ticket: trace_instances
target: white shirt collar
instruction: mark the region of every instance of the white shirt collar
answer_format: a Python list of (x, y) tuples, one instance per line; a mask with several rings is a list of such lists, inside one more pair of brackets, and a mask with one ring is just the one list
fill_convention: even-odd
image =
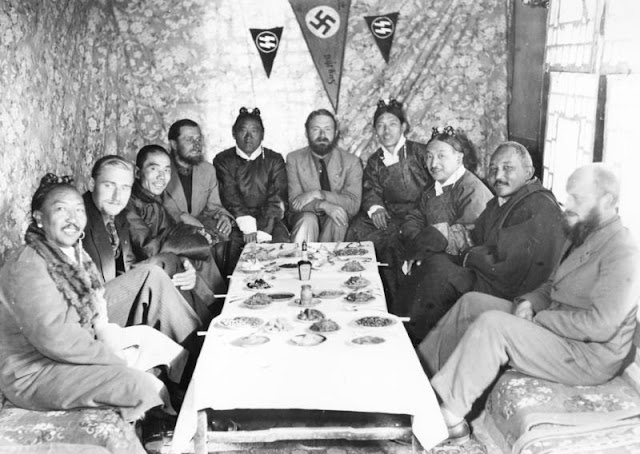
[(459, 168), (442, 184), (437, 181), (435, 183), (435, 188), (436, 196), (440, 196), (443, 192), (442, 187), (454, 184), (463, 176), (467, 169), (461, 164)]
[(236, 146), (235, 149), (236, 154), (240, 157), (246, 160), (252, 161), (256, 159), (263, 154), (263, 148), (261, 144), (251, 155), (247, 157), (247, 155)]
[(383, 162), (386, 167), (390, 166), (400, 161), (399, 152), (406, 142), (406, 139), (403, 134), (400, 139), (394, 148), (392, 152), (389, 152), (384, 145), (381, 146), (383, 153)]
[(508, 200), (508, 198), (499, 197), (498, 195), (497, 200), (498, 204), (500, 207), (505, 204)]

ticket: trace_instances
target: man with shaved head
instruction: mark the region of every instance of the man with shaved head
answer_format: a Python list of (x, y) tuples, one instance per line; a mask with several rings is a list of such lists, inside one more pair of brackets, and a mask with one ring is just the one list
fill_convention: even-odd
[(639, 276), (640, 252), (618, 216), (619, 183), (614, 173), (602, 164), (592, 164), (576, 169), (567, 182), (567, 199), (564, 209), (564, 222), (568, 238), (559, 262), (549, 280), (538, 288), (511, 301), (476, 292), (466, 293), (441, 321), (443, 329), (434, 330), (419, 346), (418, 353), (431, 379), (431, 384), (442, 400), (441, 410), (449, 429), (450, 440), (456, 442), (468, 438), (469, 428), (464, 418), (474, 402), (494, 380), (503, 366), (509, 366), (524, 374), (569, 385), (596, 385), (608, 381), (620, 371), (632, 345), (640, 287)]

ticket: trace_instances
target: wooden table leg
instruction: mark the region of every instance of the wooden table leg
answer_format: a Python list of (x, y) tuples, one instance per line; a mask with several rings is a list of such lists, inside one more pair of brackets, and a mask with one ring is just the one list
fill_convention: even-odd
[(197, 414), (197, 425), (196, 432), (193, 439), (194, 449), (194, 454), (208, 454), (207, 441), (208, 424), (206, 410), (200, 410)]

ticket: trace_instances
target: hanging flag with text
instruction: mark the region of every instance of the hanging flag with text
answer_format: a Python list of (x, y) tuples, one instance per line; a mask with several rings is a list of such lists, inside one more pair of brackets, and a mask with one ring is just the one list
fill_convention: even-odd
[(340, 84), (350, 5), (350, 0), (289, 0), (297, 19), (310, 52), (333, 108), (337, 113)]
[(249, 29), (255, 45), (259, 53), (266, 73), (269, 79), (271, 72), (276, 55), (278, 50), (283, 29), (283, 27), (277, 27), (269, 29)]
[(396, 12), (385, 15), (373, 16), (365, 16), (368, 27), (373, 36), (380, 51), (386, 63), (389, 63), (389, 57), (396, 29), (399, 13)]

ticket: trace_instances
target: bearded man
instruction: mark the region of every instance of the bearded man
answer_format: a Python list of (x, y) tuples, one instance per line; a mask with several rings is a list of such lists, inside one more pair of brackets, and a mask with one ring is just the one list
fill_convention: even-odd
[(618, 213), (619, 183), (614, 173), (601, 164), (590, 164), (576, 170), (568, 180), (564, 215), (568, 239), (559, 262), (549, 280), (538, 288), (511, 301), (476, 292), (465, 294), (446, 315), (435, 330), (419, 345), (418, 354), (442, 403), (441, 410), (448, 427), (451, 442), (462, 442), (469, 437), (469, 427), (464, 418), (474, 402), (494, 380), (504, 365), (524, 374), (568, 385), (597, 385), (607, 381), (620, 372), (625, 358), (630, 352), (636, 321), (637, 302), (640, 295), (639, 265), (640, 253), (628, 230), (622, 226)]
[(360, 209), (362, 189), (362, 165), (359, 158), (337, 147), (338, 135), (337, 121), (331, 113), (323, 108), (310, 113), (305, 123), (308, 146), (288, 154), (286, 167), (288, 179), (288, 193), (290, 210), (291, 242), (339, 242), (345, 238), (350, 219), (354, 217)]
[(198, 124), (190, 119), (183, 119), (176, 122), (170, 127), (168, 135), (172, 158), (171, 178), (162, 196), (163, 204), (167, 211), (175, 221), (206, 228), (215, 232), (224, 240), (216, 245), (216, 262), (219, 268), (229, 274), (233, 271), (225, 268), (224, 257), (227, 240), (232, 229), (233, 217), (222, 205), (219, 192), (219, 187), (215, 169), (211, 163), (204, 161), (202, 133)]

